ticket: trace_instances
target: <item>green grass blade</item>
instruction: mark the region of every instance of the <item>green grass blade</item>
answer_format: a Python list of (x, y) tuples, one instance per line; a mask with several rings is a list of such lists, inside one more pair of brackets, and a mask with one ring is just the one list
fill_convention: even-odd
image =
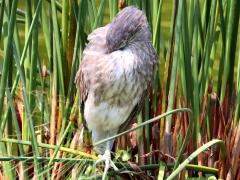
[[(8, 34), (6, 48), (4, 56), (4, 60), (3, 64), (1, 80), (0, 89), (0, 116), (1, 114), (0, 121), (1, 119), (0, 123), (2, 123), (3, 106), (5, 91), (6, 86), (7, 82), (7, 78), (10, 62), (9, 58), (10, 60), (12, 46), (13, 36), (15, 23), (16, 21), (16, 13), (18, 1), (16, 0), (14, 0), (12, 3), (10, 19), (10, 21), (8, 25)], [(15, 175), (14, 174), (11, 170), (11, 163), (9, 162), (5, 162), (7, 163), (3, 163), (3, 171), (6, 176), (10, 179), (15, 179)], [(2, 156), (7, 154), (5, 146), (3, 143), (0, 143), (0, 148)], [(0, 137), (1, 139), (3, 135), (3, 131), (0, 127)], [(1, 5), (4, 7), (4, 4)]]
[[(15, 127), (16, 131), (17, 139), (20, 140), (21, 140), (21, 133), (18, 123), (16, 114), (17, 114), (15, 109), (13, 99), (9, 89), (5, 90), (7, 91), (7, 97), (9, 101), (9, 104), (11, 108), (13, 120), (13, 123)], [(25, 170), (27, 168), (26, 163), (24, 160), (22, 163), (23, 169), (24, 171), (23, 172), (25, 178), (28, 179), (29, 179), (26, 171)], [(22, 145), (20, 143), (18, 147), (19, 147), (20, 156), (24, 156), (24, 150)], [(6, 143), (8, 143), (7, 141)]]
[[(19, 72), (22, 85), (22, 89), (24, 105), (28, 122), (28, 127), (30, 131), (30, 135), (32, 144), (34, 157), (37, 157), (39, 156), (39, 151), (37, 147), (37, 141), (34, 129), (33, 121), (34, 122), (31, 112), (28, 98), (26, 88), (26, 83), (24, 71), (23, 67), (20, 65), (20, 61), (17, 57), (16, 60), (15, 58), (16, 62), (17, 68)], [(36, 158), (35, 158), (34, 165), (35, 166), (34, 170), (37, 176), (39, 173), (39, 165)], [(41, 179), (42, 179), (42, 177), (38, 177)]]
[[(145, 164), (144, 163), (144, 159), (141, 157), (144, 153), (144, 132), (143, 128), (139, 128), (137, 129), (137, 133), (138, 149), (138, 163), (141, 165)], [(139, 115), (137, 117), (137, 122), (138, 124), (142, 124), (143, 123), (142, 110)]]
[[(4, 14), (4, 10), (5, 0), (2, 0), (0, 7), (0, 30), (2, 30), (3, 20)], [(0, 40), (1, 42), (2, 33), (0, 33)]]
[[(84, 11), (82, 7), (83, 5), (83, 8), (86, 2), (85, 0), (81, 1), (81, 2), (78, 14), (77, 28), (75, 40), (75, 44), (74, 48), (72, 64), (70, 77), (69, 82), (69, 86), (67, 95), (67, 99), (65, 107), (65, 111), (63, 119), (63, 127), (65, 127), (65, 123), (66, 123), (69, 116), (71, 103), (72, 98), (73, 94), (74, 86), (74, 79), (78, 66), (78, 59), (81, 59), (81, 56), (83, 49), (84, 44), (82, 43), (84, 42), (79, 39), (83, 39), (84, 35), (82, 29), (83, 26), (82, 21), (86, 18), (84, 14), (83, 15)], [(62, 128), (61, 131), (60, 135), (62, 135), (65, 129), (66, 128)], [(80, 54), (79, 52), (80, 50)]]
[[(237, 41), (238, 30), (240, 13), (240, 1), (238, 0), (231, 0), (230, 3), (229, 15), (228, 16), (226, 28), (227, 28), (226, 35), (226, 45), (224, 61), (224, 66), (222, 83), (220, 101), (222, 105), (225, 95), (227, 86), (229, 90), (229, 91), (228, 97), (231, 97), (233, 87), (233, 76), (234, 70), (235, 56)], [(231, 98), (229, 98), (228, 99), (228, 114), (229, 114)]]
[(193, 106), (194, 116), (192, 117), (194, 120), (194, 143), (195, 147), (197, 147), (200, 128), (200, 110), (201, 112), (200, 105), (200, 100), (199, 93), (200, 87), (199, 89), (198, 72), (199, 63), (198, 44), (198, 37), (199, 31), (198, 27), (199, 13), (199, 6), (198, 1), (195, 1), (195, 14), (194, 18), (193, 41), (193, 48), (192, 52), (193, 52), (192, 58), (192, 62), (193, 84)]
[(48, 56), (49, 60), (50, 58), (50, 37), (49, 33), (50, 35), (49, 28), (49, 22), (46, 12), (46, 7), (44, 2), (42, 2), (42, 5), (43, 9), (42, 7), (41, 20), (41, 25), (43, 32), (45, 42)]
[[(37, 8), (32, 20), (30, 27), (28, 31), (27, 36), (25, 40), (25, 44), (21, 55), (20, 62), (20, 66), (23, 66), (25, 59), (26, 53), (31, 41), (31, 37), (34, 27), (36, 24), (38, 20), (38, 17), (40, 9), (41, 9), (40, 6), (42, 0), (40, 0), (38, 3)], [(19, 71), (17, 71), (17, 72), (14, 83), (12, 89), (11, 93), (12, 95), (14, 94), (18, 83), (19, 77)]]
[(210, 55), (213, 43), (212, 39), (213, 39), (214, 32), (215, 28), (215, 22), (216, 14), (217, 0), (213, 0), (211, 6), (209, 25), (208, 24), (206, 39), (204, 47), (203, 58), (202, 57), (203, 61), (199, 63), (201, 63), (201, 67), (200, 82), (200, 103), (202, 103), (204, 95), (206, 91), (207, 85), (208, 84), (207, 79), (209, 74), (208, 74), (210, 59)]
[(54, 150), (54, 152), (48, 164), (48, 167), (50, 167), (52, 163), (54, 158), (56, 157), (61, 145), (65, 139), (66, 136), (72, 126), (72, 122), (70, 121), (63, 134), (61, 137), (61, 138), (58, 143), (58, 144)]
[(166, 165), (165, 164), (162, 160), (161, 162), (160, 160), (159, 167), (158, 180), (163, 180), (164, 178), (164, 173)]
[(106, 4), (106, 0), (101, 0), (101, 2), (98, 10), (97, 15), (95, 19), (94, 26), (93, 24), (93, 29), (95, 29), (101, 25), (103, 20), (104, 13)]
[[(37, 72), (37, 68), (38, 50), (38, 23), (37, 23), (33, 30), (32, 37), (32, 42), (31, 61), (30, 78), (29, 93), (30, 91), (29, 98), (29, 102), (30, 108), (33, 114), (33, 111), (36, 105), (35, 104), (35, 100), (34, 93), (36, 89), (36, 84)], [(36, 11), (37, 5), (37, 1), (35, 1), (34, 4), (34, 8)], [(38, 1), (40, 2), (39, 7), (41, 10), (42, 1)], [(39, 10), (38, 12), (40, 12)], [(39, 18), (39, 15), (38, 16)]]
[[(169, 101), (167, 111), (171, 111), (173, 108), (175, 96), (174, 97), (175, 89), (178, 63), (179, 57), (178, 58), (181, 37), (182, 15), (183, 0), (179, 1), (179, 5), (177, 13), (176, 35), (176, 44), (174, 50), (173, 62), (172, 69), (171, 77), (169, 95), (168, 93)], [(172, 117), (172, 115), (171, 115), (166, 118), (165, 135), (165, 140), (167, 153), (170, 153), (171, 155), (171, 141), (172, 143), (171, 136)]]
[[(64, 96), (65, 95), (64, 80), (63, 71), (64, 73), (63, 67), (62, 50), (62, 41), (60, 39), (60, 35), (58, 23), (57, 17), (56, 2), (53, 0), (51, 0), (52, 15), (53, 27), (53, 31), (54, 43), (56, 47), (57, 57), (58, 72), (58, 76), (60, 85), (60, 96)], [(63, 107), (64, 107), (63, 103), (62, 106)]]
[(6, 47), (3, 66), (1, 79), (0, 90), (0, 115), (2, 115), (3, 110), (3, 106), (5, 90), (7, 82), (7, 78), (9, 67), (10, 61), (9, 61), (11, 54), (11, 49), (13, 38), (14, 29), (16, 17), (16, 13), (17, 5), (18, 1), (16, 0), (13, 3), (11, 13), (10, 20), (8, 28), (8, 34), (7, 45)]
[(175, 178), (186, 166), (188, 164), (196, 157), (201, 153), (210, 147), (216, 144), (219, 144), (221, 149), (223, 160), (226, 156), (226, 148), (224, 142), (222, 140), (214, 139), (207, 143), (202, 146), (192, 153), (186, 160), (182, 162), (176, 170), (172, 172), (170, 176), (166, 178), (168, 179), (165, 180), (171, 180)]
[(240, 123), (239, 119), (240, 117), (240, 47), (239, 45), (239, 49), (238, 62), (238, 67), (237, 72), (238, 72), (237, 76), (237, 80), (236, 93), (237, 98), (236, 103), (235, 113), (234, 118), (234, 127), (237, 127), (238, 123)]
[[(94, 159), (95, 160), (99, 159), (99, 158), (93, 155), (86, 153), (76, 150), (65, 147), (62, 147), (61, 145), (60, 150), (61, 151), (69, 153), (76, 155), (82, 156), (88, 158)], [(20, 144), (24, 145), (28, 145), (30, 146), (33, 144), (29, 141), (19, 140), (7, 138), (2, 138), (1, 137), (0, 142), (4, 142), (8, 143), (8, 142)], [(54, 149), (57, 147), (54, 145), (47, 144), (45, 143), (37, 143), (38, 147), (50, 149)]]

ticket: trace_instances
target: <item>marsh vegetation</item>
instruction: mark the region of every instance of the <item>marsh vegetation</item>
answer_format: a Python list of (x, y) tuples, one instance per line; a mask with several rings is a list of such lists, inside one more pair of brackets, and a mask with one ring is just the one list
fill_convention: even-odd
[(159, 56), (159, 67), (154, 80), (154, 86), (149, 96), (145, 101), (144, 108), (132, 126), (135, 130), (121, 133), (115, 143), (114, 159), (120, 171), (109, 171), (109, 177), (117, 178), (134, 179), (171, 179), (175, 178), (182, 179), (202, 177), (200, 179), (240, 179), (240, 121), (240, 32), (239, 28), (240, 18), (240, 0), (210, 0), (206, 1), (196, 0), (90, 0), (36, 0), (14, 1), (0, 0), (0, 71), (1, 75), (0, 86), (0, 179), (29, 179), (33, 178), (42, 179), (76, 179), (101, 177), (102, 168), (93, 166), (94, 161), (99, 158), (92, 152), (90, 133), (82, 130), (84, 122), (79, 111), (79, 89), (74, 83), (74, 78), (82, 56), (82, 52), (87, 42), (87, 35), (95, 29), (108, 23), (116, 15), (118, 11), (126, 6), (133, 5), (143, 10), (146, 14), (151, 27), (153, 44)]

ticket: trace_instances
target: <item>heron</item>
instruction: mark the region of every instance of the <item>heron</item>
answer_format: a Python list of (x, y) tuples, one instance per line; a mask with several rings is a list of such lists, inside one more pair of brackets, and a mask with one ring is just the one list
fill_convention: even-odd
[[(129, 6), (121, 10), (111, 22), (105, 26), (96, 29), (87, 36), (88, 43), (85, 47), (80, 65), (76, 75), (75, 81), (80, 88), (80, 108), (88, 128), (92, 133), (92, 140), (93, 144), (103, 139), (110, 137), (127, 128), (136, 116), (141, 110), (153, 82), (154, 74), (156, 70), (158, 62), (158, 57), (151, 41), (151, 33), (147, 18), (144, 12), (133, 6)], [(111, 150), (113, 146), (114, 140), (109, 141), (98, 145), (93, 149), (99, 154), (100, 158), (96, 163), (104, 161), (105, 165), (103, 176), (104, 180), (108, 170), (111, 167), (117, 170), (117, 168), (111, 160)]]

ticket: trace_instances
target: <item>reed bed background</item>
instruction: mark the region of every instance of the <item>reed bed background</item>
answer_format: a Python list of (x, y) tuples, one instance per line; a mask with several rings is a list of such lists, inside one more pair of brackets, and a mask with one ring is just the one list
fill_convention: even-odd
[(147, 15), (152, 31), (152, 42), (159, 55), (159, 68), (155, 78), (153, 90), (146, 99), (144, 109), (130, 128), (136, 128), (119, 135), (115, 145), (114, 159), (120, 171), (109, 171), (109, 177), (130, 179), (171, 179), (175, 178), (184, 179), (198, 177), (202, 179), (240, 179), (240, 122), (240, 33), (239, 28), (240, 0), (210, 0), (206, 1), (196, 0), (192, 1), (184, 0), (74, 0), (36, 0), (14, 1), (0, 0), (0, 63), (1, 69), (0, 96), (0, 179), (61, 179), (96, 178), (101, 177), (102, 167), (95, 168), (93, 164), (97, 157), (91, 150), (90, 132), (83, 131), (84, 122), (79, 111), (78, 101), (80, 92), (74, 83), (74, 78), (86, 43), (87, 35), (96, 28), (106, 24), (116, 15), (119, 10), (129, 5), (133, 5), (143, 10)]

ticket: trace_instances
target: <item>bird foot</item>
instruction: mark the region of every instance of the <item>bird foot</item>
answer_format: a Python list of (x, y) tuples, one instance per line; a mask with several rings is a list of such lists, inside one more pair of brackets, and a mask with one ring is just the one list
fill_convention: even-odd
[(112, 167), (116, 172), (118, 169), (111, 159), (111, 155), (109, 150), (106, 150), (104, 154), (105, 155), (99, 155), (100, 159), (95, 162), (95, 167), (96, 165), (97, 164), (103, 161), (105, 162), (105, 166), (104, 171), (102, 178), (102, 180), (105, 180), (106, 178), (107, 173), (109, 168)]

